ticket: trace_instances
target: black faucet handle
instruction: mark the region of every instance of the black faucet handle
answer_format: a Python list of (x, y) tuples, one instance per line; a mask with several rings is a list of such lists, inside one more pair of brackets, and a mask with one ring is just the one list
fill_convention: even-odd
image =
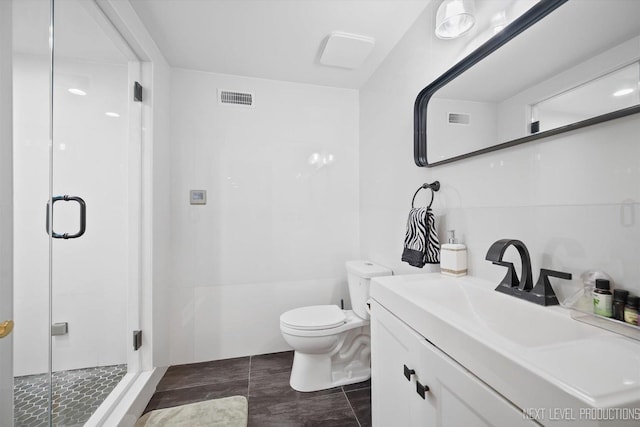
[(535, 286), (531, 291), (532, 297), (539, 304), (546, 306), (559, 304), (557, 297), (549, 281), (549, 277), (554, 277), (568, 280), (572, 280), (572, 274), (563, 272), (545, 269), (541, 269), (539, 278)]
[(562, 272), (553, 270), (545, 269), (541, 269), (540, 272), (540, 279), (544, 276), (549, 277), (554, 277), (563, 279), (567, 280), (571, 280), (572, 278), (572, 274), (570, 273)]

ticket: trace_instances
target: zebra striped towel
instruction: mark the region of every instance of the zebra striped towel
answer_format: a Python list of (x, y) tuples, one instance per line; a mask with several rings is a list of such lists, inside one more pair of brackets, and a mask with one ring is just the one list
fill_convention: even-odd
[(439, 264), (440, 260), (440, 246), (435, 226), (435, 220), (432, 210), (426, 207), (412, 208), (409, 213), (407, 223), (404, 249), (401, 260), (407, 262), (412, 266), (421, 268), (426, 264)]

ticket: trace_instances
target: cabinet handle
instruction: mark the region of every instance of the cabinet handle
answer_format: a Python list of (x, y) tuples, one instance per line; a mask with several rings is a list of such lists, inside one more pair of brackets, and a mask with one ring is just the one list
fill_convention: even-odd
[(411, 369), (409, 369), (405, 364), (404, 367), (404, 375), (409, 382), (411, 380), (411, 376), (415, 374), (415, 370)]
[(429, 391), (430, 390), (428, 386), (427, 385), (423, 385), (418, 381), (416, 379), (416, 391), (422, 398), (426, 400), (425, 393)]

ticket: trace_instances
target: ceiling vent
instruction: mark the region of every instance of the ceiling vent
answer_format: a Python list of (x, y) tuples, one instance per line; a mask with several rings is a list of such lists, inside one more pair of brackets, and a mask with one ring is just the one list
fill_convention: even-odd
[(465, 113), (448, 113), (448, 123), (450, 124), (469, 125), (470, 121), (470, 115)]
[(236, 105), (248, 107), (254, 107), (255, 96), (253, 93), (245, 92), (241, 92), (226, 90), (218, 90), (218, 100), (219, 104), (232, 105)]

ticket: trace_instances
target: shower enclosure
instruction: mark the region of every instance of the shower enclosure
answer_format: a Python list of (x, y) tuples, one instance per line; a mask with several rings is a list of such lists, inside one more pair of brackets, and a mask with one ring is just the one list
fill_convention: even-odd
[(102, 12), (97, 2), (84, 0), (11, 0), (13, 50), (13, 322), (13, 422), (15, 426), (72, 426), (95, 423), (91, 417), (124, 376), (140, 370), (140, 358), (134, 336), (139, 327), (141, 202), (141, 156), (142, 108), (140, 88), (135, 88), (140, 72), (140, 63), (122, 37)]

